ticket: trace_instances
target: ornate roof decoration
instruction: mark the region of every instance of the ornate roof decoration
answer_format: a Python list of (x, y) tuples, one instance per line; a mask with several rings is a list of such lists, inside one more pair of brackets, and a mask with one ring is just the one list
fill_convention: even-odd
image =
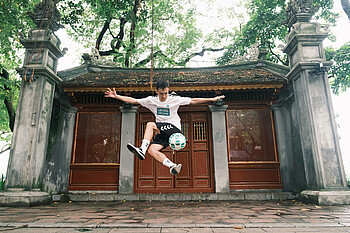
[(56, 31), (64, 26), (60, 24), (61, 15), (60, 14), (56, 7), (58, 0), (43, 0), (43, 1), (35, 5), (34, 9), (34, 13), (32, 12), (28, 12), (29, 15), (34, 22), (37, 26), (38, 28), (43, 29), (48, 29), (48, 28), (54, 31)]
[(294, 23), (301, 22), (309, 22), (309, 21), (315, 12), (316, 12), (318, 8), (319, 7), (314, 5), (313, 0), (290, 0), (290, 1), (287, 6), (286, 11), (286, 17), (285, 24), (289, 27), (287, 28), (291, 28)]
[(84, 53), (82, 57), (84, 61), (85, 64), (89, 64), (97, 66), (99, 65), (104, 66), (116, 67), (120, 67), (120, 64), (112, 60), (107, 60), (109, 59), (101, 56), (100, 55), (98, 49), (94, 48), (92, 48), (91, 52), (91, 56), (90, 54)]
[(259, 54), (259, 43), (256, 43), (254, 44), (246, 50), (246, 53), (242, 55), (240, 55), (232, 59), (229, 63), (229, 64), (233, 64), (238, 62), (247, 61), (258, 60)]

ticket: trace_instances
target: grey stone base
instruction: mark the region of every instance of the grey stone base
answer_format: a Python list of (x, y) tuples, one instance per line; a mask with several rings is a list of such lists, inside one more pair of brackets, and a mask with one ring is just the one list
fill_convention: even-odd
[(51, 197), (48, 193), (44, 192), (28, 191), (20, 191), (16, 192), (12, 191), (1, 191), (0, 194), (0, 206), (33, 206), (50, 203), (51, 201)]
[(300, 193), (300, 197), (301, 201), (306, 202), (308, 202), (320, 205), (346, 205), (350, 204), (350, 190), (344, 191), (321, 191), (305, 190)]
[(166, 201), (197, 201), (201, 200), (206, 201), (213, 201), (220, 200), (218, 201), (234, 200), (232, 201), (239, 200), (288, 200), (296, 198), (294, 194), (287, 192), (264, 191), (262, 192), (240, 191), (236, 191), (228, 193), (185, 193), (143, 194), (124, 194), (101, 192), (96, 191), (96, 192), (91, 191), (89, 192), (71, 192), (68, 194), (70, 201), (82, 202), (89, 201), (93, 202), (104, 201)]

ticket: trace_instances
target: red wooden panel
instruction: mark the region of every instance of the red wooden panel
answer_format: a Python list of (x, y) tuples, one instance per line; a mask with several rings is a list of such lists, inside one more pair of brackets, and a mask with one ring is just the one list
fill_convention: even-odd
[(154, 187), (154, 180), (152, 179), (141, 179), (139, 183), (140, 187)]
[(119, 183), (119, 165), (115, 165), (101, 166), (97, 165), (91, 166), (81, 165), (77, 166), (71, 165), (71, 169), (69, 183), (69, 190), (117, 190)]
[(230, 181), (233, 182), (279, 182), (280, 180), (279, 173), (279, 169), (273, 168), (269, 169), (269, 168), (262, 169), (260, 168), (238, 168), (232, 169), (231, 167), (230, 172)]
[(193, 145), (194, 149), (207, 149), (207, 142), (194, 142)]
[(143, 122), (154, 122), (154, 118), (153, 114), (141, 114), (140, 117), (140, 121)]
[(204, 186), (208, 187), (210, 184), (209, 179), (196, 179), (195, 181), (195, 185), (198, 186)]
[(136, 161), (139, 165), (139, 177), (142, 178), (147, 178), (154, 177), (154, 162), (152, 157), (150, 156), (152, 155), (147, 154), (145, 160), (137, 160), (139, 159), (135, 158)]
[(172, 188), (172, 179), (158, 179), (158, 183), (157, 186), (160, 187)]
[(229, 164), (230, 186), (231, 189), (279, 189), (283, 188), (280, 177), (279, 163), (262, 163), (252, 164), (249, 163), (245, 164)]
[(207, 119), (206, 114), (204, 113), (195, 113), (193, 114), (192, 115), (192, 121), (206, 121)]
[(172, 175), (170, 173), (170, 169), (162, 164), (158, 162), (154, 161), (155, 165), (156, 165), (156, 169), (157, 173), (156, 174), (159, 179), (163, 179), (166, 178), (168, 179), (172, 177)]
[(176, 182), (176, 187), (182, 187), (182, 188), (184, 187), (191, 188), (190, 181), (190, 179), (177, 179)]
[(72, 169), (71, 185), (72, 184), (97, 184), (101, 183), (108, 184), (117, 184), (118, 182), (117, 177), (118, 179), (118, 170), (89, 170)]
[(199, 152), (194, 152), (194, 166), (195, 176), (209, 176), (209, 168), (207, 155), (206, 151), (197, 151)]

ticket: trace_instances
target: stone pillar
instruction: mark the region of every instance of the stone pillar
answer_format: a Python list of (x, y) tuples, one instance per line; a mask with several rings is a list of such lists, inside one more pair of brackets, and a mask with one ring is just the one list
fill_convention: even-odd
[[(338, 190), (345, 190), (347, 186), (341, 155), (331, 99), (330, 90), (326, 70), (332, 63), (326, 61), (322, 42), (327, 37), (328, 33), (322, 30), (320, 24), (313, 22), (309, 22), (311, 14), (304, 13), (308, 6), (303, 5), (293, 11), (288, 11), (291, 15), (289, 20), (290, 32), (286, 38), (287, 44), (283, 51), (288, 54), (290, 65), (290, 71), (287, 75), (288, 79), (293, 86), (296, 107), (299, 114), (297, 121), (299, 126), (302, 156), (305, 170), (306, 184), (308, 190), (325, 190), (329, 191)], [(322, 204), (348, 204), (350, 201), (350, 192), (348, 195), (348, 203), (342, 203), (338, 197), (332, 200), (332, 195), (327, 195), (329, 199), (326, 201), (318, 199), (319, 192), (316, 192), (315, 197), (307, 196), (306, 199)], [(290, 12), (299, 12), (294, 15)], [(292, 5), (291, 7), (296, 7), (296, 5)]]
[(136, 134), (136, 116), (138, 108), (134, 106), (129, 107), (131, 108), (119, 107), (122, 113), (121, 136), (120, 159), (119, 183), (119, 193), (124, 194), (130, 194), (134, 192), (134, 160), (135, 156), (127, 149), (127, 143), (134, 143)]
[[(60, 49), (60, 39), (53, 33), (61, 27), (57, 20), (59, 20), (59, 15), (54, 1), (45, 1), (35, 6), (34, 13), (29, 13), (37, 27), (29, 32), (28, 38), (19, 39), (26, 49), (23, 67), (17, 70), (20, 74), (22, 78), (22, 82), (19, 97), (9, 161), (5, 186), (5, 191), (18, 190), (40, 191), (43, 187), (44, 170), (46, 161), (46, 155), (55, 87), (61, 80), (57, 75), (57, 60), (65, 54)], [(43, 200), (38, 202), (46, 202), (48, 195), (43, 194)], [(27, 205), (27, 201), (22, 202)], [(9, 198), (14, 196), (12, 193)], [(23, 193), (19, 196), (23, 197)], [(17, 204), (21, 204), (20, 200)]]
[(213, 149), (214, 168), (215, 182), (215, 193), (230, 193), (229, 183), (228, 160), (227, 142), (226, 123), (226, 114), (227, 105), (219, 106), (214, 105), (210, 105), (209, 108), (211, 112), (212, 116), (212, 127)]

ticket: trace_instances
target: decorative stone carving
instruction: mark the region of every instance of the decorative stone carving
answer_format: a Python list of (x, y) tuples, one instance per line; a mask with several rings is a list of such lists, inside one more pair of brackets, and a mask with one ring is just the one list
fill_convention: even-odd
[(317, 11), (318, 7), (317, 7), (313, 4), (313, 0), (291, 0), (288, 4), (286, 10), (286, 19), (284, 23), (286, 24), (289, 29), (292, 25), (297, 22), (309, 22), (313, 14)]
[(88, 64), (100, 66), (108, 66), (117, 67), (121, 67), (119, 64), (114, 61), (107, 58), (101, 56), (96, 48), (92, 48), (91, 53), (91, 54), (84, 53), (82, 57), (84, 61), (85, 64)]
[(61, 17), (59, 12), (56, 7), (58, 0), (43, 0), (43, 1), (35, 5), (34, 9), (34, 13), (30, 12), (28, 12), (29, 15), (34, 22), (37, 26), (38, 28), (43, 29), (50, 29), (54, 31), (56, 31), (64, 26), (60, 24), (60, 21)]
[(251, 47), (247, 49), (245, 54), (237, 56), (238, 57), (233, 58), (229, 64), (233, 64), (239, 62), (245, 61), (258, 60), (259, 54), (259, 43), (256, 43), (251, 46)]

